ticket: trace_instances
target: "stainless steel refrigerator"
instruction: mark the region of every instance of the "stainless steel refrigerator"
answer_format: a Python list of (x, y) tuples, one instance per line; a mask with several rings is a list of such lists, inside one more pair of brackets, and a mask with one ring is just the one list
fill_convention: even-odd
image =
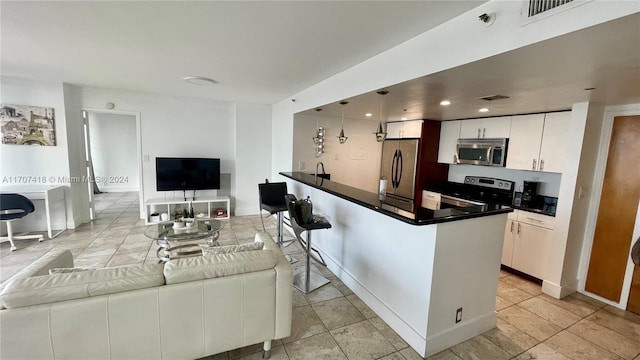
[(387, 183), (386, 196), (383, 202), (397, 207), (407, 211), (413, 212), (418, 151), (419, 139), (395, 139), (393, 140), (385, 140), (383, 144), (382, 155), (381, 172), (380, 176), (387, 179)]

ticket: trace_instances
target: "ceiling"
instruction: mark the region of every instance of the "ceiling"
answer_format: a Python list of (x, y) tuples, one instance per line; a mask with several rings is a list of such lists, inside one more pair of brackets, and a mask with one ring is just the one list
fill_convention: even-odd
[[(77, 85), (230, 101), (272, 104), (399, 44), (482, 4), (485, 0), (467, 1), (151, 1), (93, 1), (4, 1), (0, 2), (1, 50), (1, 74), (50, 81), (62, 81)], [(193, 75), (214, 78), (219, 84), (212, 86), (189, 85), (182, 78)]]
[[(380, 105), (383, 105), (382, 120), (423, 119), (446, 120), (553, 111), (570, 109), (573, 103), (588, 101), (598, 102), (606, 106), (640, 103), (640, 12), (625, 17), (491, 57), (385, 88), (389, 93), (382, 97), (374, 91), (347, 99), (350, 103), (344, 107), (346, 119), (368, 119), (363, 115), (368, 112), (375, 115), (370, 119), (377, 122), (380, 117)], [(343, 107), (336, 102), (321, 107), (323, 116), (339, 117)], [(497, 94), (509, 96), (509, 99), (492, 101), (480, 100), (480, 97)], [(448, 99), (453, 103), (446, 107), (439, 105), (442, 99)], [(477, 112), (482, 106), (490, 109), (486, 114)], [(316, 115), (315, 111), (311, 109), (301, 113), (307, 115)]]

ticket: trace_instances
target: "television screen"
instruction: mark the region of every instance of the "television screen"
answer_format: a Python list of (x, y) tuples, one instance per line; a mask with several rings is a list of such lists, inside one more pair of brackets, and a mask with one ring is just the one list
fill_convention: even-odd
[(195, 190), (214, 189), (220, 189), (220, 159), (208, 158), (174, 158), (158, 157), (156, 160), (156, 183), (157, 191)]

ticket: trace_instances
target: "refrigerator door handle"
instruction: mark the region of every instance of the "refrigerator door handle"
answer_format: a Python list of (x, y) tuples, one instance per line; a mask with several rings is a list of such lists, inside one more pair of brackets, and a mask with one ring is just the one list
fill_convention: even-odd
[(399, 159), (398, 163), (399, 169), (397, 177), (397, 185), (399, 188), (400, 183), (402, 179), (403, 162), (402, 151), (400, 150), (398, 150)]
[(392, 185), (395, 191), (399, 185), (398, 178), (398, 171), (399, 155), (399, 151), (397, 148), (394, 153), (394, 163), (392, 166), (392, 177), (393, 181)]
[(395, 189), (395, 164), (397, 156), (397, 149), (394, 153), (392, 160), (391, 169), (390, 168), (391, 172), (390, 177), (392, 188)]

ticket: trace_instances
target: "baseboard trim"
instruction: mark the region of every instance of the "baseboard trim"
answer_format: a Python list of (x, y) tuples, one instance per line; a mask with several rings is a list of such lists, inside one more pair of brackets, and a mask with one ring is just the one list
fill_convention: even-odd
[(578, 280), (576, 279), (571, 282), (571, 283), (563, 285), (559, 285), (547, 280), (543, 280), (542, 287), (542, 292), (555, 298), (561, 299), (577, 291), (578, 285)]
[(422, 356), (431, 356), (450, 347), (473, 337), (481, 334), (496, 327), (497, 317), (497, 312), (492, 312), (494, 313), (484, 315), (468, 321), (466, 320), (458, 324), (454, 327), (435, 335), (427, 337), (426, 344), (426, 353)]

